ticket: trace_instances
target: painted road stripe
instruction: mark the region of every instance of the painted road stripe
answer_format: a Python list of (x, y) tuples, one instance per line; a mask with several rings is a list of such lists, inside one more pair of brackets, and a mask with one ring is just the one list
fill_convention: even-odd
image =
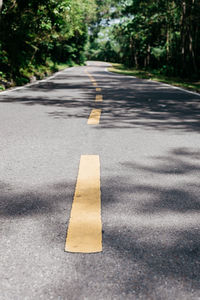
[(96, 95), (96, 100), (94, 101), (98, 102), (102, 102), (103, 100), (103, 96), (101, 95)]
[(93, 77), (93, 75), (92, 77), (89, 73), (88, 76), (93, 83), (95, 80)]
[(72, 252), (85, 253), (102, 252), (102, 234), (101, 211), (101, 203), (100, 180), (100, 161), (98, 155), (82, 155), (81, 157), (78, 176), (75, 192), (74, 199), (72, 207), (70, 220), (66, 240), (65, 251)]
[(101, 92), (101, 88), (96, 88), (97, 93), (98, 92)]
[(88, 125), (95, 125), (99, 124), (100, 120), (101, 113), (101, 109), (93, 109), (89, 117), (88, 121)]
[(86, 75), (87, 74), (94, 86), (98, 86), (97, 82), (96, 81), (92, 75), (86, 70), (85, 71)]

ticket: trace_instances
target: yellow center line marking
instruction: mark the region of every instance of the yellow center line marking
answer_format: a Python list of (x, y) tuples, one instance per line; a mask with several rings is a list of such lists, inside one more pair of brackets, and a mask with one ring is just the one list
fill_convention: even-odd
[(97, 93), (98, 92), (101, 92), (101, 88), (96, 88)]
[(103, 100), (103, 96), (101, 95), (96, 95), (96, 100), (94, 101), (98, 102), (102, 102)]
[(87, 69), (83, 71), (87, 74), (94, 86), (98, 86), (97, 82), (96, 81), (92, 75), (87, 71)]
[(79, 170), (75, 192), (74, 199), (71, 212), (71, 216), (68, 229), (65, 248), (65, 251), (71, 252), (86, 253), (102, 252), (102, 234), (101, 211), (101, 202), (100, 179), (100, 161), (98, 155), (81, 155)]
[(100, 120), (101, 113), (101, 109), (93, 109), (89, 117), (87, 124), (90, 125), (95, 125), (99, 124)]

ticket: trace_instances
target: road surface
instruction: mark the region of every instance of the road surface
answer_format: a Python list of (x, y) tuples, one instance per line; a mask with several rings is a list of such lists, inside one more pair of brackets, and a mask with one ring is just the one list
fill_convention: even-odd
[[(0, 158), (1, 262), (0, 299), (65, 299), (69, 300), (144, 299), (200, 299), (200, 123), (200, 96), (159, 83), (110, 73), (106, 69), (108, 64), (97, 62), (88, 62), (88, 66), (67, 69), (44, 81), (15, 90), (0, 93)], [(66, 247), (66, 238), (72, 211), (72, 204), (80, 199), (79, 189), (84, 191), (84, 197), (91, 199), (92, 192), (96, 202), (98, 241), (92, 246), (95, 253), (84, 253), (85, 245), (81, 245), (83, 253), (74, 253), (63, 251), (73, 249), (73, 242)], [(71, 219), (72, 237), (78, 233), (73, 226), (73, 219), (82, 214), (74, 203), (74, 213)], [(94, 187), (91, 189), (89, 184), (79, 187), (84, 181), (85, 172), (92, 175)], [(87, 222), (92, 211), (84, 207), (83, 219)], [(102, 205), (99, 213), (99, 199)], [(99, 179), (101, 194), (98, 189)]]

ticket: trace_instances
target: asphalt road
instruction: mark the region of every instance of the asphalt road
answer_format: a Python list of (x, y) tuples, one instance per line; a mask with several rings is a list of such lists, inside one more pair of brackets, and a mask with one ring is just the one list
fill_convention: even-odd
[[(89, 62), (89, 66), (68, 69), (47, 80), (30, 86), (0, 94), (0, 160), (1, 262), (0, 299), (67, 299), (71, 300), (142, 299), (182, 299), (200, 299), (200, 129), (200, 96), (162, 84), (110, 73), (105, 70), (107, 63)], [(99, 155), (101, 167), (101, 193), (103, 236), (103, 251), (95, 254), (80, 254), (64, 252), (65, 241), (81, 155)], [(92, 109), (101, 109), (100, 125), (88, 125), (87, 121)], [(103, 102), (94, 102), (97, 92), (86, 72), (86, 68), (95, 79), (102, 91)]]

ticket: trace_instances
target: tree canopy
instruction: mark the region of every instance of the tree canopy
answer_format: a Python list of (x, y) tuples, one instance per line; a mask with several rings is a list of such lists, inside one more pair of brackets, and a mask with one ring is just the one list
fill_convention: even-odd
[(137, 68), (159, 68), (164, 73), (171, 75), (178, 75), (184, 77), (199, 76), (200, 64), (200, 0), (177, 0), (173, 1), (169, 0), (146, 0), (142, 1), (138, 0), (122, 0), (118, 1), (108, 1), (110, 5), (110, 13), (107, 19), (109, 26), (105, 22), (100, 24), (98, 33), (96, 38), (91, 40), (91, 44), (89, 52), (90, 57), (100, 59), (104, 57), (116, 62), (121, 62), (129, 66), (134, 66)]
[(66, 62), (71, 65), (74, 62), (80, 64), (84, 62), (84, 48), (87, 41), (88, 29), (88, 25), (95, 16), (95, 10), (96, 6), (95, 1), (91, 0), (31, 0), (27, 1), (23, 0), (4, 0), (2, 11), (0, 17), (0, 72), (16, 80), (24, 74), (25, 70), (33, 68), (38, 65), (45, 65), (49, 59), (54, 62)]
[(200, 73), (200, 0), (194, 0), (102, 0), (4, 0), (0, 16), (0, 78), (13, 79), (17, 84), (20, 78), (26, 78), (26, 72), (36, 73), (37, 66), (47, 66), (48, 62), (74, 64), (72, 63), (83, 64), (86, 58), (104, 60), (124, 63), (125, 65), (138, 68), (155, 68), (166, 74), (187, 77), (199, 77)]

